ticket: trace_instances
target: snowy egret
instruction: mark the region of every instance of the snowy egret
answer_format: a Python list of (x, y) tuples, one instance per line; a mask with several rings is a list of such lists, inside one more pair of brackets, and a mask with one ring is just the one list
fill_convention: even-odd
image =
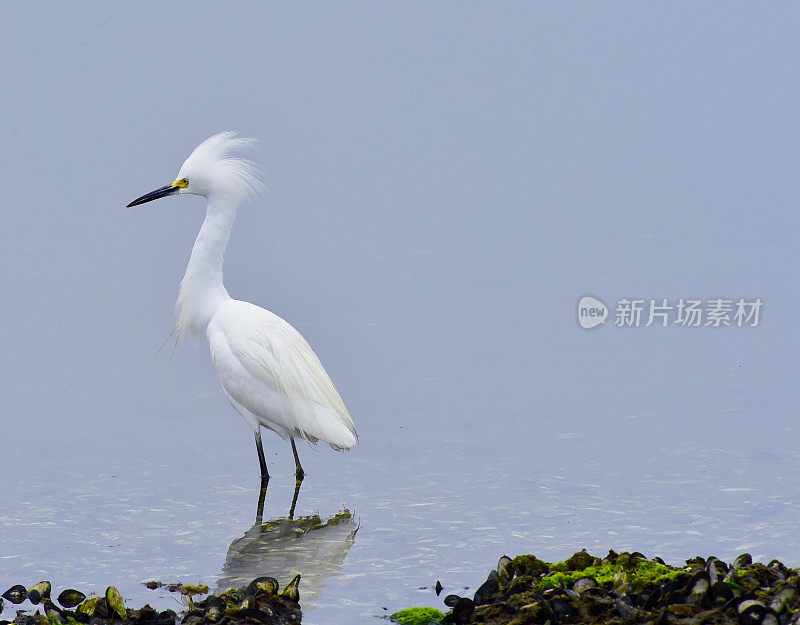
[(260, 185), (257, 177), (258, 166), (234, 154), (257, 143), (252, 139), (240, 138), (233, 132), (223, 132), (209, 138), (199, 145), (184, 162), (174, 182), (142, 196), (130, 203), (130, 207), (171, 195), (187, 193), (203, 196), (207, 199), (206, 216), (192, 250), (176, 304), (178, 341), (185, 334), (206, 334), (212, 359), (227, 398), (253, 431), (261, 470), (262, 484), (270, 480), (261, 439), (261, 426), (266, 427), (290, 442), (296, 465), (297, 489), (304, 476), (295, 444), (296, 437), (312, 443), (323, 440), (336, 450), (347, 450), (357, 443), (357, 434), (352, 420), (339, 394), (313, 350), (297, 330), (280, 317), (253, 304), (231, 298), (222, 282), (223, 255), (227, 245), (238, 205), (255, 196)]

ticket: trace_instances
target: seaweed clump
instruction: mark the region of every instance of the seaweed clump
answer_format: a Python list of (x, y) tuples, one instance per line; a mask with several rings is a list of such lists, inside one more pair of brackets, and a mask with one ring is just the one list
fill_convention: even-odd
[(435, 608), (429, 607), (414, 607), (398, 611), (389, 616), (390, 620), (401, 625), (434, 625), (440, 622), (444, 614)]
[(443, 601), (451, 610), (436, 621), (443, 624), (532, 625), (800, 625), (800, 574), (775, 560), (767, 564), (754, 563), (748, 553), (741, 555), (730, 565), (715, 557), (689, 559), (683, 567), (670, 566), (659, 558), (649, 559), (640, 553), (618, 553), (611, 551), (601, 559), (582, 550), (562, 562), (549, 563), (530, 555), (503, 558), (471, 598), (448, 594)]

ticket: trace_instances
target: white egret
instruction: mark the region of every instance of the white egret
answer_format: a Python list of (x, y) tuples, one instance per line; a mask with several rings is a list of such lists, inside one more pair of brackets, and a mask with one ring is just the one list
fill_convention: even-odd
[(233, 154), (253, 145), (255, 140), (237, 137), (234, 132), (224, 132), (211, 137), (199, 145), (184, 162), (174, 182), (142, 196), (130, 203), (130, 207), (170, 195), (188, 193), (207, 198), (206, 216), (192, 250), (176, 304), (178, 341), (183, 334), (206, 334), (212, 359), (226, 396), (253, 431), (264, 485), (269, 478), (261, 437), (261, 426), (266, 427), (290, 442), (296, 465), (297, 487), (304, 476), (295, 444), (296, 437), (312, 443), (323, 440), (336, 450), (347, 450), (357, 444), (357, 434), (352, 420), (340, 396), (316, 355), (301, 334), (282, 318), (253, 304), (231, 298), (223, 283), (223, 259), (238, 205), (255, 196), (260, 184), (257, 178), (258, 166)]

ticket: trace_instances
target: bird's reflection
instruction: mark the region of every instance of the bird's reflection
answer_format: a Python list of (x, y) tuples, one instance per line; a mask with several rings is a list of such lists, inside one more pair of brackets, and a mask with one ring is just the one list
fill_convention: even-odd
[[(259, 497), (257, 505), (255, 524), (261, 524), (263, 519), (263, 512), (266, 495), (269, 482), (269, 477), (262, 477)], [(288, 519), (293, 519), (296, 506), (301, 485), (302, 485), (302, 477), (298, 477), (296, 483), (291, 504), (288, 515)]]
[(247, 584), (255, 578), (261, 576), (270, 576), (276, 578), (282, 586), (297, 574), (301, 575), (301, 596), (304, 606), (314, 600), (322, 587), (326, 578), (338, 571), (354, 542), (358, 527), (349, 511), (345, 509), (326, 519), (318, 515), (302, 516), (298, 518), (279, 518), (262, 522), (264, 488), (262, 490), (255, 524), (241, 537), (233, 541), (228, 549), (225, 563), (217, 582), (217, 588), (220, 592)]

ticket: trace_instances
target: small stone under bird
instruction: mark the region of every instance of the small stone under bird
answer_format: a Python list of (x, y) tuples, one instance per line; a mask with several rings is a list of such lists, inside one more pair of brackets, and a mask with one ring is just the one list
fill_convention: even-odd
[(297, 330), (279, 316), (249, 302), (233, 299), (223, 284), (223, 258), (238, 206), (255, 198), (260, 187), (257, 164), (236, 155), (258, 142), (237, 136), (235, 132), (222, 132), (198, 145), (185, 161), (174, 181), (131, 202), (130, 207), (168, 196), (187, 193), (203, 196), (207, 201), (206, 215), (192, 250), (186, 272), (181, 282), (177, 304), (177, 339), (184, 335), (206, 334), (213, 362), (226, 396), (252, 429), (259, 459), (263, 485), (269, 478), (261, 437), (261, 428), (265, 427), (290, 442), (295, 461), (298, 489), (304, 475), (295, 444), (297, 437), (312, 443), (323, 441), (336, 450), (346, 450), (357, 444), (357, 434), (353, 421), (338, 392), (313, 350)]

